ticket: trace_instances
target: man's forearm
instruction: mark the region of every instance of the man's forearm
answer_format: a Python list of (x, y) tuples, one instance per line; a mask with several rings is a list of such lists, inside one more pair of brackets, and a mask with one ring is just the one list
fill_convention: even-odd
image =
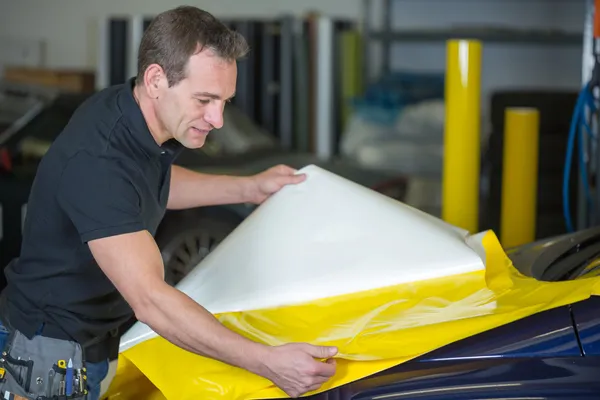
[(205, 174), (189, 170), (179, 166), (173, 165), (171, 172), (171, 178), (170, 193), (167, 206), (168, 209), (184, 209), (211, 205), (232, 204), (242, 203), (249, 201), (248, 195), (251, 189), (252, 181), (250, 177), (237, 177), (233, 176)]
[(269, 347), (250, 340), (230, 330), (224, 326), (210, 313), (187, 296), (166, 284), (147, 298), (148, 303), (145, 308), (145, 314), (141, 315), (142, 321), (148, 325), (158, 334), (178, 346), (191, 352), (218, 360), (247, 370), (260, 375), (265, 368), (264, 364)]

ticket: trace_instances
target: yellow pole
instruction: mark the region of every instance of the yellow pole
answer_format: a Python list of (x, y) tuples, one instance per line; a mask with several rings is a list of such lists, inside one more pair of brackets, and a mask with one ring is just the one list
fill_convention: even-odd
[(480, 104), (482, 44), (478, 41), (470, 40), (450, 40), (447, 44), (447, 55), (445, 97), (445, 119), (442, 203), (442, 219), (449, 223), (473, 233), (478, 231), (480, 156)]
[(507, 248), (535, 241), (535, 234), (537, 205), (539, 141), (539, 110), (532, 108), (508, 108), (505, 113), (505, 124), (503, 154), (502, 193), (500, 237), (502, 245)]

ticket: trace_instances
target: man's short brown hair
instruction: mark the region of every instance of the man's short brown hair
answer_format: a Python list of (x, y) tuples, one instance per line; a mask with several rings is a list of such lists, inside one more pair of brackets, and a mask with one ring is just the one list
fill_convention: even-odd
[(143, 82), (143, 77), (146, 70), (151, 64), (159, 64), (165, 72), (168, 80), (169, 86), (173, 86), (186, 77), (186, 69), (190, 57), (206, 48), (210, 49), (219, 57), (228, 61), (235, 61), (245, 56), (249, 50), (245, 38), (237, 32), (231, 30), (211, 14), (198, 8), (190, 6), (181, 6), (162, 13), (154, 18), (144, 33), (139, 48), (137, 84)]

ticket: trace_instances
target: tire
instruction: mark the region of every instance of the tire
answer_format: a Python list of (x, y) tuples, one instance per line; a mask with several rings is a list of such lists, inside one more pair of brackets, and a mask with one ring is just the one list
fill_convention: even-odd
[(155, 236), (156, 241), (160, 249), (165, 269), (165, 281), (174, 287), (211, 252), (242, 222), (243, 218), (231, 211), (223, 207), (206, 207), (179, 211), (171, 211), (166, 214)]

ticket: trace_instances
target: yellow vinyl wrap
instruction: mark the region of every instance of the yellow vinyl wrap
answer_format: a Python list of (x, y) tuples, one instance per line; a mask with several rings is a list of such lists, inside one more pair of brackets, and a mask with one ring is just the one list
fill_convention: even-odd
[[(481, 235), (486, 267), (481, 271), (389, 287), (320, 300), (307, 304), (237, 313), (227, 313), (217, 316), (225, 325), (252, 339), (270, 344), (299, 341), (322, 345), (336, 345), (339, 349), (337, 374), (319, 392), (349, 383), (407, 361), (441, 347), (479, 333), (549, 309), (583, 300), (599, 293), (600, 278), (595, 277), (563, 282), (541, 282), (523, 275), (516, 270), (493, 232), (487, 231)], [(158, 337), (143, 342), (121, 353), (116, 376), (107, 394), (111, 400), (146, 399), (156, 400), (173, 399), (181, 400), (196, 399), (267, 399), (287, 396), (268, 381), (243, 370), (187, 352)]]

